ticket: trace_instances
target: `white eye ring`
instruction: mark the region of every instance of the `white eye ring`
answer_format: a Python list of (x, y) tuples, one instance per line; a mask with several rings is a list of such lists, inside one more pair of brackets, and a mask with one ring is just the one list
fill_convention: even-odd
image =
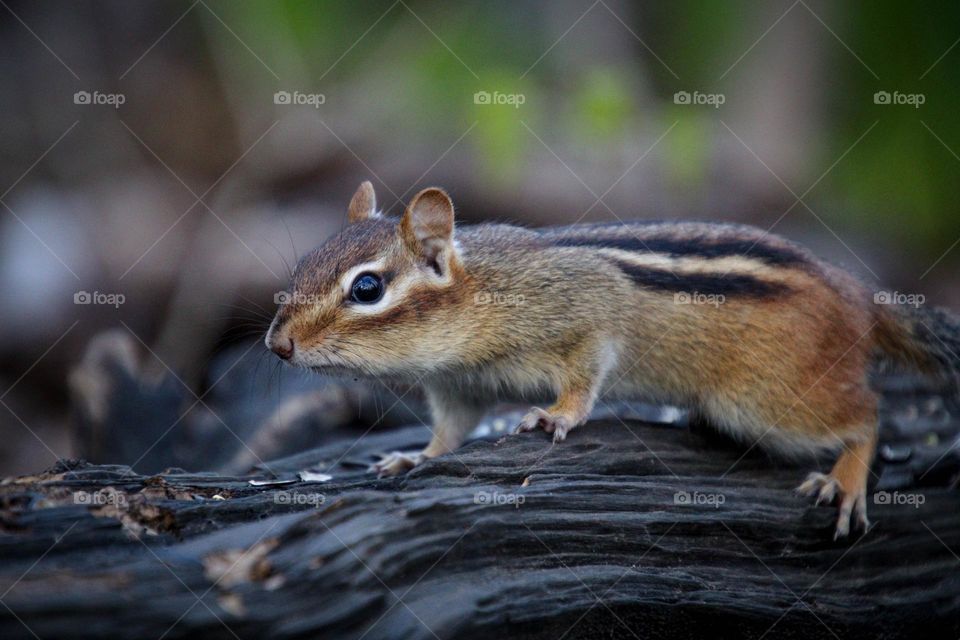
[(351, 296), (352, 288), (358, 276), (365, 273), (378, 274), (383, 272), (385, 267), (385, 260), (381, 259), (375, 261), (359, 264), (352, 267), (345, 272), (340, 278), (338, 283), (344, 298), (348, 300)]
[(391, 306), (393, 302), (402, 298), (409, 285), (409, 280), (402, 277), (392, 280), (389, 287), (384, 285), (381, 296), (377, 300), (366, 303), (353, 301), (352, 297), (353, 285), (359, 277), (368, 274), (376, 276), (384, 272), (387, 262), (383, 259), (375, 261), (356, 265), (345, 272), (339, 282), (344, 300), (351, 303), (344, 306), (344, 310), (350, 314), (373, 315), (380, 313)]

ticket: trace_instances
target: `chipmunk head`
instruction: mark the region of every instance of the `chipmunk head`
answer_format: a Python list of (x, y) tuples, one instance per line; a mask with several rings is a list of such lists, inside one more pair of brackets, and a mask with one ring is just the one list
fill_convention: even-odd
[(370, 182), (363, 182), (353, 197), (348, 208), (348, 227), (300, 260), (295, 270), (290, 291), (284, 295), (266, 338), (266, 345), (283, 359), (300, 366), (332, 372), (377, 375), (403, 374), (433, 366), (441, 359), (454, 355), (444, 352), (442, 334), (451, 330), (449, 324), (455, 313), (456, 298), (463, 295), (456, 286), (464, 274), (454, 236), (454, 212), (451, 200), (441, 188), (427, 188), (413, 197), (400, 220), (383, 217), (376, 209), (375, 193)]

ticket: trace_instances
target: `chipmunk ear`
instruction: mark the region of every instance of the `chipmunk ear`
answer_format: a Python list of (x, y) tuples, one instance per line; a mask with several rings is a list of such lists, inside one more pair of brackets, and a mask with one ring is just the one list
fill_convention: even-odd
[(348, 220), (351, 224), (372, 218), (377, 216), (376, 207), (376, 198), (373, 186), (370, 181), (363, 181), (351, 199), (348, 209)]
[(452, 201), (441, 188), (429, 188), (421, 191), (412, 198), (402, 218), (400, 225), (401, 236), (409, 249), (424, 259), (442, 276), (446, 271), (450, 261), (456, 259), (456, 250), (453, 237), (454, 229), (454, 210)]

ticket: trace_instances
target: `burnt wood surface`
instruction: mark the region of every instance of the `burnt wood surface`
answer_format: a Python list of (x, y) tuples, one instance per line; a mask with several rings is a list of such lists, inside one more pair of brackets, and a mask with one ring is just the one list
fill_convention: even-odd
[(762, 637), (831, 638), (959, 637), (960, 629), (960, 494), (955, 489), (960, 463), (957, 397), (912, 378), (892, 377), (882, 381), (880, 448), (872, 479), (871, 532), (836, 542), (832, 538), (835, 509), (798, 498), (792, 490), (812, 468), (829, 469), (830, 459), (786, 463), (727, 440), (675, 412), (625, 405), (600, 407), (593, 420), (557, 446), (543, 433), (503, 436), (520, 414), (505, 411), (487, 417), (466, 446), (397, 478), (378, 479), (366, 469), (382, 453), (423, 448), (430, 436), (427, 426), (397, 427), (426, 419), (414, 390), (302, 377), (275, 380), (248, 346), (229, 351), (214, 363), (202, 390), (193, 391), (173, 375), (151, 379), (121, 332), (95, 340), (73, 377), (77, 449), (92, 462), (62, 460), (44, 473), (0, 480), (0, 638), (533, 638)]
[(958, 637), (960, 627), (960, 494), (946, 486), (905, 487), (884, 504), (869, 504), (874, 527), (867, 535), (841, 541), (832, 540), (833, 508), (812, 506), (792, 492), (810, 466), (792, 466), (685, 428), (614, 420), (591, 422), (554, 447), (542, 432), (474, 442), (397, 478), (377, 479), (365, 470), (379, 452), (423, 446), (430, 433), (423, 426), (371, 433), (270, 462), (241, 477), (172, 470), (143, 476), (126, 467), (65, 461), (39, 475), (4, 480), (0, 488), (0, 638), (458, 638), (733, 637)]

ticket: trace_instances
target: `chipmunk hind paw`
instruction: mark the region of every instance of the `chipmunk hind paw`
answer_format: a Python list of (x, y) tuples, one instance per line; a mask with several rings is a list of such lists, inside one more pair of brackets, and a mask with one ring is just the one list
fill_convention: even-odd
[(865, 490), (846, 489), (838, 479), (831, 474), (824, 474), (815, 472), (808, 475), (806, 479), (797, 489), (797, 493), (804, 496), (816, 498), (816, 506), (838, 502), (838, 515), (834, 535), (835, 540), (849, 535), (852, 526), (865, 532), (869, 530), (870, 525), (866, 512), (866, 494)]

